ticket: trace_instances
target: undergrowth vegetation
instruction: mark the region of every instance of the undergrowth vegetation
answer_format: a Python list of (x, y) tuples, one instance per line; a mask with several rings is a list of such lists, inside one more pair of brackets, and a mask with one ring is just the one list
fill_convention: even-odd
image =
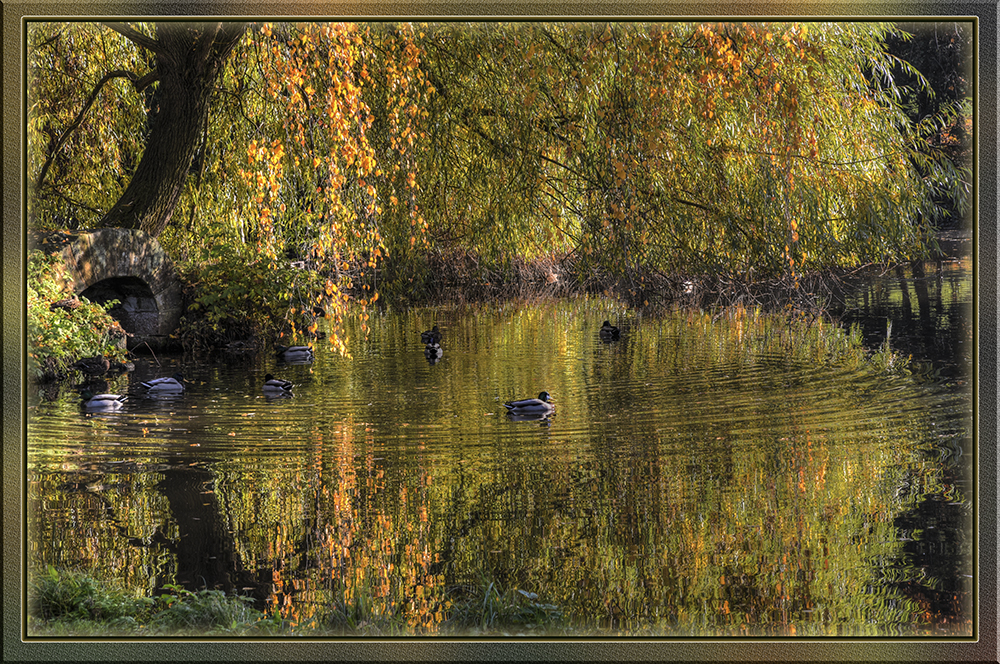
[(161, 634), (221, 634), (232, 635), (268, 633), (281, 626), (281, 620), (272, 620), (252, 608), (247, 597), (229, 596), (218, 590), (189, 591), (175, 585), (168, 585), (155, 597), (139, 596), (116, 585), (82, 573), (60, 570), (50, 567), (31, 582), (28, 593), (29, 630), (34, 634), (51, 636), (70, 635), (120, 635), (149, 636)]
[(28, 376), (37, 381), (51, 380), (69, 373), (72, 364), (81, 358), (98, 355), (117, 360), (123, 359), (125, 354), (120, 342), (125, 334), (115, 319), (107, 313), (119, 301), (113, 300), (100, 304), (93, 303), (82, 297), (75, 297), (71, 291), (62, 287), (53, 272), (57, 259), (40, 251), (31, 251), (27, 264), (27, 308)]
[(186, 299), (189, 303), (182, 323), (181, 340), (187, 349), (195, 350), (224, 345), (237, 340), (273, 338), (283, 333), (295, 338), (305, 334), (315, 334), (317, 327), (311, 299), (307, 295), (315, 285), (316, 275), (290, 266), (275, 269), (265, 261), (225, 254), (199, 263), (188, 261), (179, 265), (180, 274), (186, 281)]
[(476, 584), (456, 587), (443, 610), (442, 621), (430, 630), (407, 621), (405, 614), (380, 613), (376, 604), (357, 599), (347, 606), (331, 597), (326, 607), (304, 624), (285, 619), (278, 613), (268, 614), (253, 608), (251, 598), (212, 590), (191, 591), (169, 583), (155, 597), (142, 596), (84, 573), (56, 569), (50, 566), (33, 579), (28, 589), (28, 628), (31, 636), (235, 636), (404, 636), (425, 635), (488, 636), (537, 635), (570, 632), (570, 620), (559, 607), (543, 602), (533, 593), (518, 589), (502, 589), (494, 582), (484, 578)]

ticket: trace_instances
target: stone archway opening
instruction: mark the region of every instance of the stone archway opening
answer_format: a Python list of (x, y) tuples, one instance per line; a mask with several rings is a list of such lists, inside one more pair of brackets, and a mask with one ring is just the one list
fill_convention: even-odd
[(130, 345), (147, 347), (153, 351), (177, 345), (177, 339), (174, 335), (179, 326), (183, 309), (182, 286), (170, 259), (156, 240), (142, 231), (110, 228), (85, 231), (60, 231), (32, 234), (33, 247), (59, 257), (61, 265), (55, 274), (65, 289), (94, 302), (120, 301), (109, 312), (130, 336)]
[(126, 332), (143, 337), (157, 334), (160, 324), (159, 317), (160, 313), (156, 298), (150, 286), (140, 278), (127, 276), (109, 278), (96, 282), (79, 294), (92, 302), (103, 304), (112, 300), (119, 300), (117, 304), (107, 311), (116, 320)]

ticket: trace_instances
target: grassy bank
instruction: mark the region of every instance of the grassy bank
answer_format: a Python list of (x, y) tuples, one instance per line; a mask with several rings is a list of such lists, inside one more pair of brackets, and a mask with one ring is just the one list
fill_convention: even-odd
[[(402, 613), (388, 614), (373, 610), (374, 605), (359, 601), (346, 606), (331, 595), (324, 608), (304, 623), (283, 616), (276, 611), (270, 614), (253, 609), (251, 599), (214, 590), (189, 591), (169, 584), (155, 597), (138, 596), (112, 582), (103, 582), (85, 574), (56, 570), (50, 567), (30, 584), (28, 594), (27, 636), (46, 639), (101, 637), (134, 638), (210, 637), (215, 638), (350, 638), (413, 637), (493, 639), (497, 638), (608, 637), (703, 636), (704, 625), (679, 620), (677, 616), (657, 618), (655, 624), (609, 611), (604, 615), (587, 616), (569, 615), (560, 606), (546, 602), (536, 594), (515, 588), (503, 588), (484, 576), (474, 584), (452, 587), (448, 592), (449, 599), (440, 606), (440, 620), (432, 624), (415, 624)], [(714, 633), (716, 637), (781, 636), (840, 636), (840, 625), (813, 626), (807, 635), (793, 625), (759, 630), (737, 625), (728, 633)], [(879, 636), (878, 629), (872, 624), (870, 635)]]
[(348, 605), (331, 597), (324, 610), (302, 625), (277, 613), (269, 615), (253, 608), (251, 599), (214, 590), (189, 591), (169, 584), (155, 597), (138, 596), (112, 582), (104, 582), (85, 574), (49, 568), (33, 579), (28, 592), (28, 634), (33, 637), (84, 637), (89, 636), (150, 637), (175, 636), (293, 636), (314, 637), (455, 635), (500, 636), (517, 634), (536, 635), (559, 633), (579, 633), (556, 606), (545, 603), (533, 594), (514, 589), (501, 589), (494, 582), (483, 580), (478, 585), (453, 588), (451, 600), (442, 607), (441, 622), (431, 627), (411, 624), (404, 615), (388, 615), (377, 612), (361, 601)]

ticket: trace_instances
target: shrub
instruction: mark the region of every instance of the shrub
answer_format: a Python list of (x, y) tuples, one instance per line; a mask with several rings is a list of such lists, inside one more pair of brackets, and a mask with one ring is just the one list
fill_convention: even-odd
[[(111, 334), (121, 328), (107, 310), (117, 304), (117, 299), (99, 305), (84, 298), (74, 298), (73, 293), (61, 286), (54, 276), (54, 268), (59, 258), (33, 250), (28, 256), (27, 269), (27, 333), (29, 376), (37, 381), (50, 380), (67, 371), (70, 365), (79, 358), (97, 355), (104, 355), (114, 359), (123, 359), (124, 353)], [(72, 301), (72, 305), (65, 307), (51, 306), (62, 300)]]
[(51, 566), (33, 578), (28, 587), (28, 618), (32, 632), (39, 635), (64, 636), (99, 634), (115, 634), (136, 635), (209, 633), (242, 634), (251, 633), (270, 634), (283, 633), (285, 626), (279, 616), (267, 617), (250, 606), (252, 599), (245, 597), (229, 596), (218, 590), (189, 591), (179, 586), (167, 584), (165, 593), (155, 598), (141, 596), (83, 573), (55, 569)]

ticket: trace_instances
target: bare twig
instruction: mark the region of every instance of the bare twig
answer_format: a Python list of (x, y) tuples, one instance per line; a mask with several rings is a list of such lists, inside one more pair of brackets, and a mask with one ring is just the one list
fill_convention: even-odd
[(145, 345), (149, 350), (153, 357), (155, 362), (156, 362), (157, 366), (162, 366), (155, 354), (152, 348), (147, 341), (145, 341), (140, 344), (132, 349), (133, 351), (140, 346)]

